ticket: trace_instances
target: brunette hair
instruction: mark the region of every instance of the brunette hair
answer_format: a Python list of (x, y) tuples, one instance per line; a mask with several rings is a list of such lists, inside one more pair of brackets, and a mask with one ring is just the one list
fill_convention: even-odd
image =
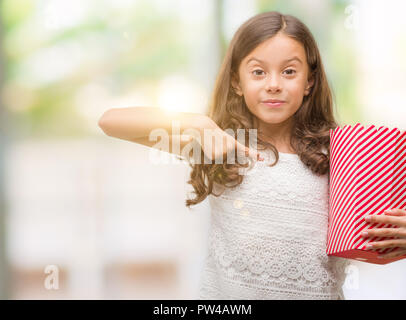
[[(248, 129), (256, 128), (254, 116), (248, 109), (243, 97), (239, 96), (232, 88), (231, 81), (234, 76), (238, 78), (238, 71), (241, 61), (262, 42), (280, 33), (299, 41), (304, 47), (309, 68), (309, 78), (313, 78), (314, 82), (309, 94), (303, 97), (302, 105), (293, 116), (294, 124), (292, 130), (290, 143), (304, 164), (317, 174), (322, 175), (329, 173), (330, 151), (330, 135), (329, 130), (338, 127), (334, 117), (332, 93), (330, 89), (316, 42), (308, 28), (296, 17), (289, 15), (285, 15), (275, 11), (255, 15), (240, 26), (230, 42), (216, 80), (209, 106), (208, 116), (223, 130), (230, 128), (235, 132), (239, 129), (244, 129), (246, 133), (246, 146), (248, 146)], [(235, 187), (243, 182), (243, 175), (239, 174), (239, 168), (248, 166), (245, 164), (230, 164), (226, 161), (221, 164), (193, 164), (189, 183), (194, 187), (195, 198), (186, 200), (187, 207), (200, 203), (210, 194), (217, 196), (221, 194), (225, 187)], [(268, 147), (275, 153), (275, 162), (269, 166), (273, 166), (279, 161), (279, 155), (276, 147), (265, 141), (258, 132), (258, 149)], [(216, 193), (216, 189), (221, 191)]]

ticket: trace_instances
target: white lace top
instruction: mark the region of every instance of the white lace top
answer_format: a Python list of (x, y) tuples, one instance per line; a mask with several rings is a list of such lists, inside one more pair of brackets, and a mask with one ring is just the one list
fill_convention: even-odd
[(328, 176), (318, 176), (305, 166), (296, 154), (279, 153), (278, 163), (273, 167), (266, 166), (274, 161), (273, 152), (268, 149), (259, 152), (266, 158), (264, 162), (255, 162), (255, 166), (245, 174), (242, 184), (233, 188), (227, 188), (220, 197), (209, 195), (211, 210), (208, 252), (200, 284), (199, 299), (344, 299), (342, 288), (345, 277), (345, 268), (349, 263), (347, 259), (326, 255), (329, 196)]

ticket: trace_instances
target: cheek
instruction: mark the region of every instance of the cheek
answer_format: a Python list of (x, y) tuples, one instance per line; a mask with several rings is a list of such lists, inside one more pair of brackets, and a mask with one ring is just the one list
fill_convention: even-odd
[(261, 96), (261, 91), (263, 87), (259, 82), (251, 83), (245, 88), (245, 95), (246, 99), (252, 102), (257, 101)]
[(296, 99), (300, 99), (303, 97), (305, 89), (305, 85), (301, 82), (293, 82), (289, 83), (285, 86), (286, 92), (287, 90), (291, 98)]
[(247, 93), (254, 93), (263, 88), (264, 84), (262, 81), (250, 81), (245, 85)]

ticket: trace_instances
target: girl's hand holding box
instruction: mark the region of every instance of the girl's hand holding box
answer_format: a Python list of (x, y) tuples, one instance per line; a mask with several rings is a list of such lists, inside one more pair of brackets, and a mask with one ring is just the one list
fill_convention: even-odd
[(372, 224), (378, 223), (379, 224), (390, 224), (396, 227), (392, 228), (380, 228), (367, 230), (361, 233), (363, 237), (372, 239), (377, 237), (394, 238), (390, 240), (383, 240), (375, 242), (369, 242), (366, 248), (373, 249), (381, 249), (399, 247), (401, 250), (388, 253), (383, 255), (379, 255), (378, 258), (382, 258), (386, 259), (398, 257), (406, 254), (406, 210), (397, 208), (390, 210), (386, 210), (383, 215), (370, 215), (365, 217), (365, 221), (366, 221)]
[[(329, 222), (326, 254), (378, 264), (384, 264), (406, 258), (406, 132), (395, 128), (391, 129), (384, 127), (377, 128), (373, 125), (365, 127), (358, 123), (353, 127), (348, 125), (330, 130), (330, 175)], [(383, 213), (389, 208), (395, 208), (393, 213)], [(370, 221), (365, 220), (370, 215)], [(366, 237), (363, 232), (368, 232)]]

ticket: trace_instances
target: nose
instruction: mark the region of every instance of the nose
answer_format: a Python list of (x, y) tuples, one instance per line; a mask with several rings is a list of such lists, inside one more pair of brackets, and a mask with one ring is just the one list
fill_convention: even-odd
[(266, 87), (266, 91), (273, 92), (277, 92), (281, 90), (280, 79), (277, 77), (279, 76), (269, 76), (267, 79), (265, 89)]

